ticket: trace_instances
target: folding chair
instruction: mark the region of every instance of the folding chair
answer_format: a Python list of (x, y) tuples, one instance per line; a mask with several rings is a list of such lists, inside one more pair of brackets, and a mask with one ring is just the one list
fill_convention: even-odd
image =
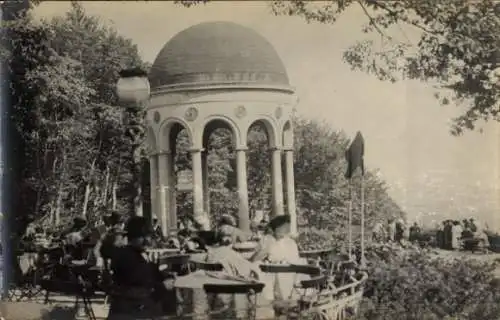
[[(244, 319), (255, 320), (256, 316), (257, 302), (257, 295), (261, 293), (264, 287), (263, 283), (253, 282), (255, 283), (246, 283), (224, 284), (205, 284), (203, 287), (206, 294), (213, 297), (211, 300), (211, 309), (214, 309), (215, 298), (220, 294), (229, 294), (233, 296), (233, 299), (237, 295), (246, 295), (248, 303), (247, 312), (247, 317)], [(211, 315), (219, 314), (228, 308), (224, 308), (224, 309), (211, 312)]]

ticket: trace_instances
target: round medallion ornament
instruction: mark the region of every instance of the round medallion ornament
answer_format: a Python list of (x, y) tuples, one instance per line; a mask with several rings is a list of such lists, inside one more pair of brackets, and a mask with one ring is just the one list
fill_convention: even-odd
[(153, 116), (153, 119), (155, 123), (159, 123), (161, 119), (161, 116), (159, 112), (157, 111), (156, 111)]
[(246, 108), (242, 105), (241, 105), (237, 107), (235, 112), (236, 116), (236, 117), (241, 118), (245, 117), (247, 113), (246, 110)]
[(198, 114), (198, 110), (196, 108), (192, 107), (191, 107), (187, 109), (185, 113), (185, 119), (189, 121), (193, 121), (197, 118)]
[(276, 111), (275, 109), (275, 116), (278, 120), (279, 119), (282, 117), (283, 113), (283, 109), (280, 105), (280, 107), (277, 107)]

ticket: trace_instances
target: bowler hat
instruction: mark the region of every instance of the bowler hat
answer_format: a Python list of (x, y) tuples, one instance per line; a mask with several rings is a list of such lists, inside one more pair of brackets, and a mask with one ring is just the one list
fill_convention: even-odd
[(125, 228), (125, 232), (126, 232), (128, 238), (136, 238), (145, 237), (151, 235), (152, 233), (151, 227), (146, 218), (137, 216), (134, 216), (129, 219)]
[(122, 215), (117, 211), (115, 211), (113, 210), (110, 215), (109, 217), (109, 221), (111, 225), (120, 224), (118, 223), (122, 222)]
[(74, 227), (82, 227), (86, 226), (87, 222), (85, 218), (80, 217), (76, 217), (73, 219), (73, 223)]
[(290, 222), (290, 216), (286, 214), (287, 215), (279, 215), (273, 218), (269, 223), (269, 227), (273, 230), (274, 230), (283, 225), (291, 223)]

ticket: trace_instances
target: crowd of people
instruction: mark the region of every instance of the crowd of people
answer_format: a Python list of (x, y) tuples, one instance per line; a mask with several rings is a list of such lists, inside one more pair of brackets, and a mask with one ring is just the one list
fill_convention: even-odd
[(464, 246), (464, 242), (474, 240), (482, 247), (489, 248), (489, 240), (486, 232), (487, 230), (480, 225), (480, 223), (473, 218), (468, 219), (463, 219), (462, 221), (456, 220), (445, 220), (437, 227), (436, 242), (438, 247), (440, 248), (452, 250), (461, 250)]
[(406, 225), (403, 219), (391, 219), (393, 218), (387, 220), (387, 223), (377, 222), (374, 226), (372, 230), (372, 240), (376, 242), (396, 242), (400, 243), (406, 241), (410, 241), (412, 242), (417, 240), (421, 232), (420, 226), (415, 222), (409, 229)]
[[(147, 255), (147, 249), (163, 244), (167, 248), (176, 249), (181, 253), (206, 252), (207, 261), (215, 261), (223, 265), (224, 272), (240, 277), (251, 279), (258, 279), (266, 283), (263, 295), (272, 300), (285, 297), (285, 292), (290, 292), (295, 280), (289, 275), (270, 277), (260, 271), (258, 264), (263, 261), (296, 263), (303, 262), (299, 255), (297, 243), (290, 236), (290, 219), (288, 215), (276, 216), (268, 222), (264, 219), (252, 221), (251, 232), (246, 232), (238, 228), (234, 217), (227, 215), (221, 217), (213, 230), (207, 230), (210, 224), (200, 218), (196, 219), (188, 218), (182, 220), (177, 233), (165, 238), (157, 219), (150, 221), (143, 217), (134, 216), (126, 219), (117, 212), (113, 212), (91, 226), (85, 219), (78, 217), (74, 218), (72, 226), (58, 235), (58, 240), (70, 260), (85, 260), (90, 264), (100, 266), (115, 288), (110, 294), (110, 310), (108, 319), (135, 319), (139, 317), (153, 317), (175, 312), (177, 295), (173, 289), (173, 283), (175, 276), (183, 275), (187, 270), (180, 267), (167, 273), (160, 271), (157, 264)], [(252, 241), (256, 244), (254, 254), (249, 258), (243, 258), (241, 254), (233, 249), (234, 243)], [(35, 242), (42, 237), (43, 230), (29, 226), (25, 239)]]
[[(437, 225), (433, 233), (433, 243), (439, 248), (451, 250), (459, 250), (464, 248), (464, 242), (472, 240), (479, 243), (483, 247), (489, 247), (488, 237), (485, 229), (480, 226), (479, 222), (472, 218), (468, 219), (458, 220), (444, 220), (441, 224)], [(424, 232), (421, 226), (415, 221), (408, 229), (403, 219), (388, 219), (387, 223), (377, 222), (372, 229), (372, 240), (376, 242), (390, 242), (403, 243), (407, 241), (414, 243), (416, 242), (420, 243), (429, 238), (429, 232)]]

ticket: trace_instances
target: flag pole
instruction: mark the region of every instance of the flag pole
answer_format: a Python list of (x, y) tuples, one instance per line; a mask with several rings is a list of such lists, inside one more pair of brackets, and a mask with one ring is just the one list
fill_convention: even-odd
[(348, 214), (348, 248), (349, 260), (352, 256), (352, 216), (353, 196), (351, 179), (349, 179), (348, 182), (349, 195)]
[(364, 174), (362, 174), (361, 177), (361, 208), (360, 212), (361, 218), (361, 267), (365, 267), (365, 237), (364, 233), (365, 225), (365, 201)]

